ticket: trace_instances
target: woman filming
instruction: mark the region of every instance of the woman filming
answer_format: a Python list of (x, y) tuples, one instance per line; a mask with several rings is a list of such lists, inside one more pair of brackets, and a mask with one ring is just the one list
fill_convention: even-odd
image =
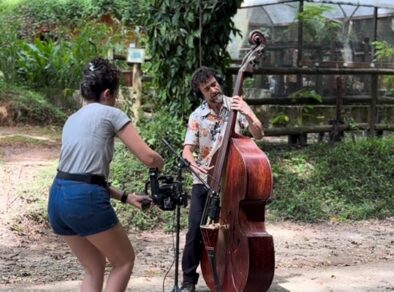
[(148, 197), (131, 194), (117, 190), (107, 184), (110, 163), (112, 159), (114, 147), (114, 137), (117, 136), (138, 159), (148, 167), (162, 169), (164, 162), (162, 157), (148, 146), (139, 135), (126, 114), (119, 109), (114, 107), (119, 88), (119, 73), (115, 66), (103, 58), (96, 58), (91, 61), (84, 70), (83, 80), (81, 84), (81, 94), (86, 103), (82, 108), (68, 118), (63, 128), (61, 152), (57, 174), (50, 191), (48, 207), (49, 221), (55, 234), (64, 239), (78, 259), (84, 269), (85, 273), (82, 283), (81, 291), (102, 291), (107, 258), (112, 268), (106, 283), (105, 291), (125, 291), (133, 269), (135, 254), (131, 243), (125, 231), (120, 223), (110, 203), (110, 198), (114, 198), (141, 209), (142, 204), (151, 202)]

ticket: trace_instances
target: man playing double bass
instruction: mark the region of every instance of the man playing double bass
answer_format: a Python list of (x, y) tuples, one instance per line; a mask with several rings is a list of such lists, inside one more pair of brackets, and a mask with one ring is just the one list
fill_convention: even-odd
[[(200, 106), (190, 115), (183, 150), (183, 157), (189, 161), (194, 169), (202, 178), (206, 180), (212, 157), (215, 152), (220, 146), (223, 138), (227, 120), (231, 110), (238, 110), (237, 121), (234, 132), (238, 133), (247, 128), (255, 139), (261, 139), (263, 136), (263, 129), (261, 123), (247, 103), (239, 96), (228, 97), (223, 94), (221, 83), (221, 78), (214, 69), (205, 67), (201, 67), (193, 73), (191, 84), (193, 92), (203, 100)], [(201, 182), (194, 176), (193, 183), (192, 194), (189, 212), (189, 225), (182, 259), (183, 281), (181, 291), (186, 292), (195, 291), (195, 286), (197, 283), (199, 275), (196, 271), (200, 263), (203, 247), (202, 236), (200, 230), (200, 225), (207, 195), (207, 191)], [(197, 152), (197, 159), (194, 158), (193, 152)]]

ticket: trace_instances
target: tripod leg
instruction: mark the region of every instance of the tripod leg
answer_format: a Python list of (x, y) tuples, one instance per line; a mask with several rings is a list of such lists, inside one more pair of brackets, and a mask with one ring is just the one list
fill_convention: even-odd
[(175, 268), (174, 287), (173, 291), (177, 292), (180, 291), (178, 284), (178, 277), (179, 257), (179, 241), (180, 233), (180, 208), (179, 203), (176, 207), (176, 239), (175, 258)]

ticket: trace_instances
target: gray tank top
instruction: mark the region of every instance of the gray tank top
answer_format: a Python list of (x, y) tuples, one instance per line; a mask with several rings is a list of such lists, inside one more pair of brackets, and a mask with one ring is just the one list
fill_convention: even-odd
[(63, 128), (61, 153), (58, 170), (70, 173), (103, 175), (108, 179), (109, 171), (109, 166), (113, 156), (114, 144), (114, 137), (118, 131), (131, 121), (129, 117), (122, 111), (117, 108), (97, 103), (91, 103), (84, 106), (79, 110), (68, 118)]

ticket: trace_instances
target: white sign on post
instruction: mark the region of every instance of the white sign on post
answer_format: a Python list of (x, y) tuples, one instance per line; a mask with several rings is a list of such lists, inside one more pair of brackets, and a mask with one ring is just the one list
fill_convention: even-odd
[(129, 63), (143, 63), (144, 61), (144, 49), (136, 48), (134, 43), (131, 43), (128, 48), (127, 61)]

